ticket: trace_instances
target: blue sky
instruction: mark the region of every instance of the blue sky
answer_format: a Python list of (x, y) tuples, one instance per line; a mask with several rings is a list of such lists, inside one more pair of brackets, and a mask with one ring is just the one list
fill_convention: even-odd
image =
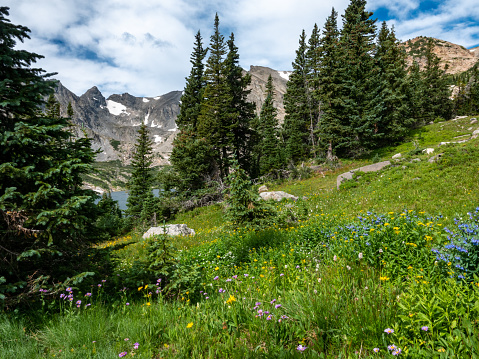
[[(49, 72), (58, 72), (57, 78), (75, 94), (80, 95), (93, 86), (98, 86), (106, 97), (111, 94), (128, 92), (133, 95), (154, 97), (171, 91), (182, 89), (191, 67), (189, 60), (196, 32), (200, 29), (206, 46), (209, 41), (215, 12), (219, 13), (221, 30), (226, 39), (232, 30), (235, 34), (236, 44), (239, 48), (241, 66), (248, 70), (251, 65), (267, 66), (279, 70), (291, 70), (291, 63), (294, 59), (300, 33), (304, 28), (309, 35), (315, 22), (321, 29), (333, 5), (341, 16), (350, 0), (221, 0), (104, 0), (4, 0), (2, 6), (10, 6), (10, 21), (31, 28), (31, 39), (17, 46), (46, 56), (37, 64)], [(476, 0), (421, 1), (415, 0), (369, 0), (367, 7), (379, 21), (386, 20), (390, 26), (394, 25), (398, 38), (407, 40), (420, 35), (435, 37), (468, 47), (479, 46), (479, 7)]]

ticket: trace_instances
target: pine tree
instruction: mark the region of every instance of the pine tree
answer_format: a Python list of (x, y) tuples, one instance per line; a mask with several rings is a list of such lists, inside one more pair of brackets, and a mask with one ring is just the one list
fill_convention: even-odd
[(285, 153), (288, 161), (297, 162), (308, 157), (309, 153), (308, 139), (310, 135), (310, 106), (309, 91), (307, 83), (308, 70), (307, 66), (306, 57), (307, 48), (305, 31), (303, 29), (299, 42), (299, 47), (296, 53), (295, 61), (292, 63), (293, 71), (287, 83), (287, 89), (284, 98), (284, 106), (286, 114), (283, 126), (283, 136), (285, 144)]
[[(238, 49), (234, 42), (234, 36), (233, 32), (227, 42), (228, 50), (227, 56), (224, 63), (225, 67), (225, 72), (224, 76), (227, 87), (227, 105), (226, 109), (227, 114), (226, 121), (227, 131), (232, 134), (231, 142), (227, 144), (227, 154), (236, 154), (236, 158), (240, 166), (249, 173), (251, 173), (251, 160), (252, 146), (250, 142), (251, 131), (250, 130), (254, 116), (255, 105), (246, 99), (251, 90), (247, 89), (251, 82), (251, 76), (248, 74), (243, 75), (243, 70), (239, 65), (239, 58)], [(227, 164), (231, 161), (228, 159)]]
[(367, 140), (374, 131), (374, 119), (368, 111), (374, 86), (374, 60), (371, 55), (374, 49), (374, 41), (376, 28), (375, 21), (371, 19), (372, 13), (365, 10), (366, 0), (351, 0), (343, 16), (343, 26), (340, 33), (340, 60), (342, 76), (342, 105), (337, 114), (342, 125), (345, 129), (341, 142), (336, 145), (337, 150), (345, 154), (356, 156), (362, 154), (367, 148)]
[(258, 142), (255, 148), (255, 159), (261, 176), (266, 174), (273, 173), (283, 167), (283, 157), (281, 145), (279, 138), (279, 128), (277, 116), (277, 109), (273, 106), (274, 90), (272, 76), (269, 75), (266, 86), (265, 100), (262, 106), (260, 114), (255, 125), (255, 129), (258, 136)]
[(7, 7), (0, 7), (0, 102), (0, 234), (1, 238), (0, 255), (0, 298), (10, 302), (26, 298), (38, 292), (38, 286), (48, 280), (57, 282), (73, 276), (72, 270), (64, 265), (76, 254), (83, 242), (89, 240), (88, 230), (96, 218), (93, 192), (82, 189), (82, 174), (92, 171), (92, 164), (95, 154), (91, 147), (91, 140), (87, 138), (71, 140), (71, 134), (68, 130), (69, 119), (59, 116), (58, 105), (50, 100), (51, 109), (43, 114), (40, 109), (46, 103), (43, 99), (53, 93), (55, 83), (43, 69), (31, 67), (42, 56), (23, 50), (15, 50), (16, 42), (28, 39), (29, 29), (23, 26), (11, 24), (7, 17), (9, 13)]
[[(317, 130), (319, 141), (323, 151), (332, 151), (340, 141), (345, 131), (342, 127), (339, 119), (339, 115), (335, 113), (342, 108), (342, 82), (339, 64), (339, 54), (338, 50), (339, 44), (339, 31), (337, 25), (337, 13), (333, 7), (331, 13), (325, 23), (319, 49), (321, 65), (319, 72), (319, 97), (321, 109), (320, 117)], [(328, 153), (330, 159), (333, 153)]]
[(198, 119), (200, 115), (201, 105), (206, 84), (204, 73), (204, 66), (203, 62), (207, 53), (207, 49), (204, 49), (200, 32), (199, 30), (195, 37), (195, 42), (193, 51), (190, 58), (192, 66), (189, 77), (186, 80), (186, 84), (181, 99), (180, 112), (177, 118), (176, 123), (180, 131), (173, 141), (173, 148), (170, 160), (181, 181), (177, 186), (177, 190), (184, 191), (193, 191), (203, 187), (206, 180), (212, 171), (211, 167), (212, 157), (210, 146), (205, 139), (199, 136), (198, 131)]
[(207, 53), (207, 49), (204, 49), (200, 31), (198, 31), (195, 37), (194, 47), (190, 59), (192, 66), (189, 77), (186, 80), (186, 84), (181, 98), (180, 111), (177, 118), (176, 123), (180, 131), (187, 129), (196, 133), (197, 129), (198, 116), (200, 115), (201, 102), (203, 98), (203, 93), (206, 85), (204, 75), (204, 66), (203, 62)]
[(422, 78), (424, 83), (424, 96), (428, 99), (424, 103), (426, 120), (433, 120), (438, 117), (448, 120), (452, 114), (452, 102), (450, 98), (451, 92), (449, 88), (449, 84), (445, 76), (445, 70), (440, 69), (440, 58), (433, 52), (434, 44), (434, 40), (429, 37), (426, 47), (426, 51), (425, 55), (426, 59), (426, 65), (422, 74)]
[(152, 141), (149, 137), (149, 132), (147, 127), (143, 122), (138, 131), (138, 137), (135, 146), (135, 151), (133, 155), (132, 163), (133, 169), (131, 177), (128, 183), (128, 187), (129, 193), (127, 203), (127, 209), (126, 213), (133, 218), (133, 220), (139, 219), (145, 203), (151, 190), (151, 188), (153, 177), (150, 167), (152, 163)]
[(372, 99), (369, 108), (369, 118), (371, 119), (374, 131), (363, 139), (363, 144), (369, 148), (379, 147), (397, 141), (403, 137), (412, 124), (407, 103), (408, 88), (406, 66), (406, 53), (397, 40), (393, 29), (389, 30), (385, 21), (383, 22), (378, 35), (377, 44), (375, 51), (375, 72), (373, 72), (375, 85), (372, 89), (373, 93)]
[(213, 165), (217, 170), (216, 178), (224, 179), (228, 172), (228, 146), (232, 141), (233, 135), (229, 130), (227, 110), (229, 104), (228, 99), (228, 88), (224, 77), (225, 73), (224, 57), (226, 53), (226, 47), (223, 36), (219, 30), (219, 19), (216, 13), (214, 24), (214, 32), (210, 38), (210, 44), (209, 48), (210, 54), (206, 64), (205, 72), (206, 86), (202, 99), (198, 127), (198, 136), (205, 138), (210, 145), (214, 154), (215, 163)]
[(316, 23), (314, 25), (311, 36), (308, 42), (308, 48), (306, 52), (306, 68), (308, 72), (306, 76), (306, 83), (309, 112), (309, 137), (308, 141), (311, 147), (312, 157), (316, 157), (317, 146), (316, 133), (319, 119), (320, 101), (320, 75), (321, 67), (320, 36), (320, 31)]

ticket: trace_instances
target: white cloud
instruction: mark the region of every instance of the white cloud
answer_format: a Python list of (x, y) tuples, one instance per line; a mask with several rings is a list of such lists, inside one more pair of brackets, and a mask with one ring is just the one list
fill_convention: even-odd
[[(235, 33), (236, 44), (239, 48), (240, 62), (244, 68), (254, 65), (268, 66), (278, 70), (290, 70), (302, 28), (309, 35), (315, 22), (321, 29), (333, 6), (342, 15), (350, 0), (275, 0), (238, 0), (234, 2), (215, 0), (198, 1), (194, 0), (82, 0), (4, 0), (4, 7), (9, 5), (12, 23), (28, 26), (32, 31), (32, 39), (18, 46), (46, 56), (37, 64), (50, 72), (59, 72), (58, 77), (66, 87), (79, 95), (95, 85), (107, 96), (113, 93), (128, 92), (136, 96), (155, 96), (183, 88), (191, 66), (189, 59), (193, 47), (195, 31), (201, 30), (205, 46), (208, 46), (215, 12), (219, 13), (221, 30), (227, 40), (231, 31)], [(449, 0), (442, 2), (434, 12), (419, 12), (420, 0), (369, 0), (368, 9), (373, 11), (382, 7), (388, 8), (399, 38), (406, 39), (420, 35), (432, 36), (467, 46), (479, 44), (479, 9), (476, 5), (477, 0)], [(337, 21), (341, 25), (341, 15)]]

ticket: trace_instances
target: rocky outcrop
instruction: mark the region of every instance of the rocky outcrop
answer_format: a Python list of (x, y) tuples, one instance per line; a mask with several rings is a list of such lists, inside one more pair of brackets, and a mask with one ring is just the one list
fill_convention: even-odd
[(380, 162), (358, 168), (352, 170), (339, 175), (337, 178), (337, 189), (339, 189), (341, 184), (343, 180), (349, 180), (353, 178), (353, 173), (358, 171), (365, 172), (375, 172), (380, 170), (387, 166), (391, 165), (391, 161), (382, 161), (384, 162)]
[[(455, 44), (442, 40), (433, 38), (434, 45), (433, 52), (440, 58), (440, 66), (444, 69), (447, 65), (446, 73), (451, 74), (456, 74), (467, 70), (474, 66), (479, 59), (479, 53), (477, 48), (469, 50), (460, 45)], [(420, 36), (403, 43), (407, 53), (407, 62), (408, 66), (412, 65), (413, 61), (417, 61), (421, 69), (424, 69), (426, 63), (426, 59), (424, 55), (428, 38), (426, 37)]]
[(144, 234), (141, 238), (147, 238), (152, 236), (166, 234), (171, 236), (184, 235), (184, 236), (189, 235), (195, 235), (195, 231), (187, 226), (186, 224), (171, 224), (164, 227), (152, 227), (146, 232)]
[(259, 194), (262, 199), (267, 200), (271, 200), (280, 201), (284, 199), (291, 199), (295, 201), (299, 198), (295, 196), (287, 193), (283, 191), (273, 191), (271, 192), (262, 192)]

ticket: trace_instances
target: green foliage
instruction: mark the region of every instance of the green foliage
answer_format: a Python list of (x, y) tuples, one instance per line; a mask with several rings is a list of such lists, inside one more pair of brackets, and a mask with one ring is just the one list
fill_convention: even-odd
[(137, 141), (135, 144), (135, 151), (132, 162), (133, 171), (128, 183), (129, 194), (127, 202), (127, 214), (135, 220), (140, 218), (144, 203), (145, 203), (151, 191), (151, 187), (153, 179), (153, 175), (150, 168), (152, 161), (152, 142), (150, 138), (147, 126), (143, 123), (138, 131), (138, 136)]
[[(86, 243), (96, 237), (94, 228), (88, 228), (90, 224), (95, 222), (97, 213), (93, 202), (95, 197), (92, 191), (82, 189), (82, 175), (92, 170), (92, 163), (96, 154), (91, 148), (91, 140), (87, 137), (74, 139), (70, 130), (70, 120), (60, 116), (60, 106), (51, 95), (46, 105), (43, 98), (52, 94), (56, 83), (48, 79), (51, 74), (44, 74), (44, 70), (31, 67), (42, 56), (14, 48), (17, 41), (27, 39), (29, 30), (25, 27), (11, 24), (8, 18), (8, 8), (0, 7), (1, 44), (0, 56), (4, 59), (0, 65), (0, 93), (1, 101), (0, 122), (0, 232), (3, 241), (0, 250), (0, 270), (6, 281), (0, 287), (5, 296), (5, 303), (13, 303), (37, 294), (39, 282), (60, 282), (80, 268), (66, 268), (65, 262)], [(45, 104), (46, 113), (41, 113), (40, 108)]]
[(237, 162), (233, 162), (232, 168), (233, 172), (228, 176), (227, 181), (229, 188), (225, 191), (227, 195), (226, 197), (227, 209), (225, 218), (235, 227), (250, 227), (255, 228), (265, 226), (272, 218), (275, 214), (273, 208), (259, 198), (257, 194), (253, 192), (251, 183), (247, 176), (246, 172), (240, 167)]

